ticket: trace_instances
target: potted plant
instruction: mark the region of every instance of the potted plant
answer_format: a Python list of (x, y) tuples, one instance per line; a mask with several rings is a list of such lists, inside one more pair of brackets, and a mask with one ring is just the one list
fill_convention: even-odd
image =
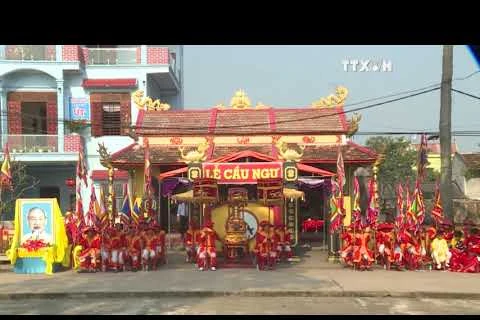
[(70, 120), (65, 122), (68, 127), (70, 132), (74, 134), (78, 134), (79, 132), (80, 131), (87, 126), (88, 126), (88, 124), (86, 120)]

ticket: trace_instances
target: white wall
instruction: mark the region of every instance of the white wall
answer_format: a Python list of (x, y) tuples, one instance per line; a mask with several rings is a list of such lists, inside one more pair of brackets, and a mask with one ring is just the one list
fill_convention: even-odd
[(471, 199), (475, 199), (480, 200), (480, 178), (472, 178), (466, 182), (466, 193), (467, 197)]
[(39, 89), (43, 88), (48, 89), (56, 89), (56, 79), (47, 74), (32, 70), (30, 71), (20, 71), (7, 74), (3, 78), (3, 84), (4, 88), (9, 89), (18, 89), (18, 88), (26, 90), (30, 88), (35, 89)]

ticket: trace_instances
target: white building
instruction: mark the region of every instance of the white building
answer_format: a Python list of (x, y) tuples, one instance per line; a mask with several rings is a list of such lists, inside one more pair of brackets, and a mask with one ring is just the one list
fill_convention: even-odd
[[(0, 45), (0, 100), (1, 148), (8, 141), (12, 158), (26, 163), (29, 173), (40, 180), (38, 187), (28, 192), (25, 197), (58, 197), (62, 211), (66, 211), (74, 198), (74, 192), (65, 185), (66, 179), (75, 177), (80, 142), (84, 144), (89, 174), (89, 184), (93, 179), (97, 187), (106, 181), (106, 170), (99, 162), (98, 143), (105, 143), (109, 151), (113, 153), (131, 144), (132, 140), (127, 134), (129, 126), (136, 123), (138, 110), (130, 94), (139, 89), (144, 90), (146, 95), (171, 105), (171, 109), (183, 109), (183, 46), (100, 46), (64, 45)], [(72, 132), (68, 122), (75, 119), (86, 120), (87, 126)], [(119, 172), (117, 182), (118, 198), (122, 197), (120, 185), (128, 181), (128, 174)], [(83, 190), (84, 208), (88, 209), (90, 192), (90, 188)]]

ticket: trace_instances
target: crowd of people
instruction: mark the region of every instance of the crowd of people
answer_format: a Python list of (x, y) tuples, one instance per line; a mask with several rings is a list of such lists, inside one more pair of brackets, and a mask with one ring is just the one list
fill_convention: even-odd
[(394, 223), (382, 223), (377, 226), (375, 232), (369, 227), (359, 227), (354, 229), (353, 225), (343, 229), (342, 236), (343, 243), (340, 256), (343, 263), (347, 266), (360, 270), (371, 270), (374, 263), (376, 262), (388, 270), (392, 269), (403, 270), (422, 270), (429, 269), (446, 270), (458, 272), (480, 272), (480, 234), (477, 228), (467, 228), (455, 231), (452, 225), (447, 223), (437, 226), (426, 226), (414, 231), (396, 228)]
[(137, 271), (141, 270), (146, 271), (158, 269), (159, 265), (166, 263), (165, 233), (158, 224), (142, 222), (137, 224), (126, 224), (118, 223), (113, 226), (100, 227), (95, 225), (79, 227), (77, 222), (73, 214), (67, 215), (65, 222), (70, 245), (69, 246), (74, 268), (80, 272), (115, 271), (113, 272), (128, 271)]

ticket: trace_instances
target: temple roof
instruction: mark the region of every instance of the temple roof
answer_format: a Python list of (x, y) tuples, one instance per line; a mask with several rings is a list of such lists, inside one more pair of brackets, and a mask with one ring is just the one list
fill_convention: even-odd
[[(215, 144), (208, 155), (208, 160), (215, 159), (234, 153), (242, 151), (251, 151), (271, 157), (276, 157), (272, 152), (276, 149), (270, 144), (259, 144), (257, 145), (240, 145), (224, 146), (225, 145), (216, 146)], [(137, 144), (133, 144), (113, 154), (112, 159), (114, 166), (120, 168), (125, 168), (131, 166), (144, 166), (144, 150), (142, 146)], [(303, 156), (300, 162), (305, 163), (316, 163), (335, 164), (337, 160), (337, 146), (326, 146), (306, 145)], [(343, 158), (345, 163), (373, 163), (377, 156), (375, 152), (370, 149), (349, 141), (346, 145), (342, 146)], [(178, 146), (155, 145), (151, 144), (150, 147), (151, 160), (152, 164), (184, 164), (180, 157)]]
[(348, 124), (342, 106), (325, 108), (283, 108), (249, 109), (240, 110), (234, 109), (221, 109), (215, 108), (208, 110), (189, 110), (161, 112), (157, 111), (140, 111), (135, 131), (140, 136), (170, 136), (174, 135), (189, 136), (195, 135), (199, 136), (212, 135), (235, 135), (254, 134), (258, 135), (285, 134), (300, 134), (304, 135), (323, 134), (344, 134), (348, 132)]

